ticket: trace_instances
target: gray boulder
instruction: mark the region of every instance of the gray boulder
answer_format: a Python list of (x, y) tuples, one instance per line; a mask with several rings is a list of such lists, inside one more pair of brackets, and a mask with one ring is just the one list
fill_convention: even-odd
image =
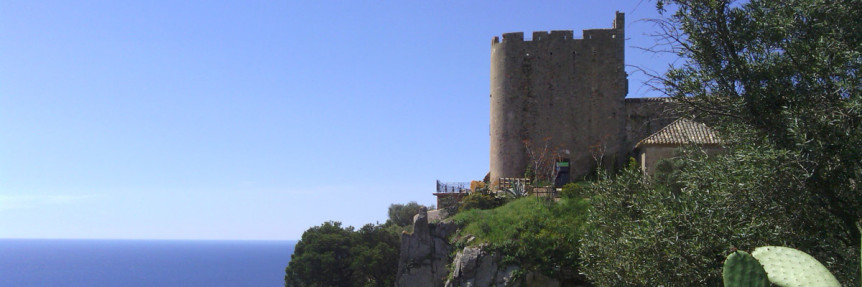
[(434, 224), (428, 224), (428, 218), (427, 209), (423, 206), (414, 218), (414, 233), (402, 233), (401, 246), (396, 279), (396, 286), (407, 287), (442, 287), (449, 274), (447, 266), (451, 260), (450, 256), (452, 249), (446, 238), (455, 232), (456, 226), (449, 222), (441, 222)]

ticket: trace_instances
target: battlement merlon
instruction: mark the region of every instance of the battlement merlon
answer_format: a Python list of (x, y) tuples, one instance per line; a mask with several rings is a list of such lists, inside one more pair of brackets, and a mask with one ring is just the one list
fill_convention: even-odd
[(492, 46), (506, 41), (513, 42), (544, 41), (542, 40), (571, 40), (613, 38), (619, 37), (622, 39), (624, 36), (624, 31), (625, 17), (623, 13), (617, 11), (615, 19), (613, 23), (613, 28), (607, 29), (587, 29), (583, 30), (583, 37), (579, 39), (574, 38), (573, 31), (569, 30), (535, 31), (532, 34), (532, 40), (524, 40), (524, 33), (520, 32), (502, 33), (502, 39), (496, 35), (492, 39)]
[(619, 30), (624, 30), (625, 22), (625, 14), (618, 11), (617, 10), (615, 15), (616, 17), (613, 23), (613, 28)]

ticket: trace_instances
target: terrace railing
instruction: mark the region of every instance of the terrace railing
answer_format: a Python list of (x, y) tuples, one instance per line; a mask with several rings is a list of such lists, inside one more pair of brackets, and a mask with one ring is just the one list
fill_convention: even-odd
[(469, 192), (469, 188), (470, 184), (469, 182), (442, 182), (438, 180), (436, 182), (436, 193), (465, 193)]

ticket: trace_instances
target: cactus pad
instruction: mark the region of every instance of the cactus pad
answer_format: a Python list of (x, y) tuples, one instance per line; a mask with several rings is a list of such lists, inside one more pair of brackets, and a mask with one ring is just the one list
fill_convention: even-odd
[(769, 287), (769, 283), (765, 270), (757, 260), (746, 252), (742, 251), (735, 251), (726, 258), (723, 269), (723, 281), (725, 287)]
[(757, 247), (752, 254), (763, 266), (767, 273), (769, 281), (779, 286), (787, 287), (804, 286), (832, 286), (841, 287), (840, 283), (836, 279), (821, 263), (811, 256), (803, 252), (793, 248), (774, 246)]

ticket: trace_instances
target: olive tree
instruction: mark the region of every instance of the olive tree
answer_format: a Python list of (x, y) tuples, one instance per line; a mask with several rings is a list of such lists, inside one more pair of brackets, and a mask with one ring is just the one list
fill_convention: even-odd
[(652, 179), (634, 170), (602, 180), (592, 188), (591, 230), (585, 237), (582, 249), (586, 273), (597, 285), (610, 286), (675, 286), (720, 284), (720, 263), (730, 248), (748, 249), (765, 244), (791, 246), (808, 252), (827, 265), (845, 285), (859, 285), (859, 232), (853, 224), (862, 217), (862, 108), (862, 0), (731, 1), (727, 0), (657, 0), (657, 7), (667, 18), (655, 20), (659, 44), (651, 50), (676, 52), (681, 59), (664, 74), (658, 75), (649, 83), (674, 99), (683, 115), (695, 118), (719, 130), (728, 149), (727, 155), (708, 157), (696, 152), (680, 157), (675, 164), (676, 171)]

